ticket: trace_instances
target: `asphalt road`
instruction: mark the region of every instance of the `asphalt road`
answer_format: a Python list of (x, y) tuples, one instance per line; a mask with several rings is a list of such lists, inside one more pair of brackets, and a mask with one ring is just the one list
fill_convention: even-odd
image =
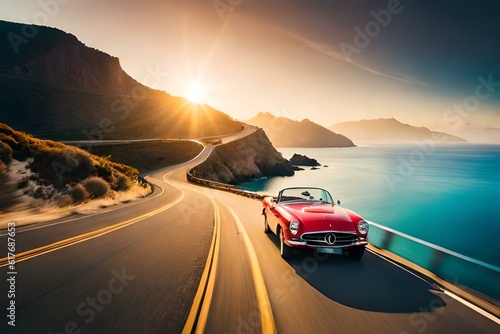
[[(251, 199), (186, 183), (185, 169), (203, 160), (212, 151), (210, 146), (195, 161), (156, 172), (147, 178), (156, 185), (153, 196), (85, 216), (79, 216), (18, 228), (15, 239), (18, 257), (16, 265), (16, 327), (7, 326), (7, 317), (2, 317), (2, 333), (180, 333), (201, 290), (205, 296), (201, 303), (202, 314), (196, 320), (197, 329), (209, 333), (255, 333), (276, 331), (280, 333), (494, 333), (500, 330), (499, 323), (491, 320), (420, 278), (368, 251), (359, 263), (346, 257), (317, 255), (311, 252), (296, 252), (291, 260), (285, 261), (279, 256), (278, 237), (264, 234), (260, 202)], [(204, 285), (208, 254), (213, 254), (212, 269)], [(6, 253), (6, 236), (1, 236), (2, 258)], [(2, 279), (1, 294), (7, 295), (6, 279)], [(2, 296), (2, 309), (7, 310), (7, 300)], [(5, 276), (8, 268), (2, 267)]]

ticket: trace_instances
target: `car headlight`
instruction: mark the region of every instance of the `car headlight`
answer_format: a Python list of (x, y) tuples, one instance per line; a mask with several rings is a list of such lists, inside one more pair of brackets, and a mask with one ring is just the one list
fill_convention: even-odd
[(297, 234), (299, 227), (299, 222), (295, 220), (292, 220), (290, 223), (289, 228), (292, 234), (295, 235)]
[(369, 229), (369, 224), (364, 220), (360, 220), (362, 221), (358, 222), (357, 227), (358, 231), (362, 234), (367, 234)]

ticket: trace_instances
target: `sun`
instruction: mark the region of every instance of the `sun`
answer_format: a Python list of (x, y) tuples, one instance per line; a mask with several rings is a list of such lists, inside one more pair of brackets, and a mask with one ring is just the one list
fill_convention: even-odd
[(189, 87), (187, 92), (186, 94), (186, 98), (190, 101), (197, 104), (200, 104), (205, 102), (208, 96), (208, 91), (207, 86), (202, 83), (198, 82), (193, 82)]

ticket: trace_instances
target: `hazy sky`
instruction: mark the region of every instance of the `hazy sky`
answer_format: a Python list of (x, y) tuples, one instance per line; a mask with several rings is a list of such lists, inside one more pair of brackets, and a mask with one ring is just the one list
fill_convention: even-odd
[(395, 117), (401, 121), (461, 135), (470, 140), (500, 142), (500, 1), (420, 0), (187, 0), (31, 0), (0, 0), (0, 18), (17, 22), (38, 23), (59, 28), (75, 35), (84, 43), (118, 57), (125, 71), (139, 81), (176, 95), (184, 96), (191, 84), (197, 80), (209, 88), (207, 103), (238, 119), (249, 119), (260, 111), (268, 111), (278, 115), (298, 119), (308, 118), (325, 126), (348, 120)]

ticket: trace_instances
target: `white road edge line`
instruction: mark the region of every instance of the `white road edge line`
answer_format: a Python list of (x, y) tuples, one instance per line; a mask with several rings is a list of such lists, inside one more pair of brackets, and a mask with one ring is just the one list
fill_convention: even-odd
[[(122, 209), (122, 207), (114, 206), (107, 210), (103, 210), (99, 212), (78, 217), (63, 220), (55, 223), (38, 226), (33, 227), (24, 229), (16, 232), (16, 234), (27, 232), (59, 225), (83, 219), (100, 215), (105, 214), (111, 212), (115, 210)], [(155, 184), (161, 191), (157, 194), (153, 196), (144, 198), (146, 202), (147, 201), (155, 198), (163, 194), (165, 190), (161, 187)], [(127, 207), (139, 204), (145, 202), (143, 201), (139, 202), (135, 202), (130, 203)], [(8, 235), (6, 234), (0, 234), (0, 237)], [(65, 217), (60, 217), (63, 218)]]
[(446, 290), (443, 290), (444, 293), (454, 299), (480, 314), (494, 322), (500, 325), (500, 319), (484, 310), (477, 306), (458, 296), (453, 293)]
[(451, 297), (473, 310), (500, 325), (500, 319), (490, 313), (475, 305), (445, 289), (442, 287), (437, 286), (431, 282), (430, 282), (424, 278), (393, 261), (380, 255), (373, 251), (367, 248), (366, 250), (384, 260), (392, 264), (418, 278), (423, 281), (432, 286), (435, 286), (445, 294)]

